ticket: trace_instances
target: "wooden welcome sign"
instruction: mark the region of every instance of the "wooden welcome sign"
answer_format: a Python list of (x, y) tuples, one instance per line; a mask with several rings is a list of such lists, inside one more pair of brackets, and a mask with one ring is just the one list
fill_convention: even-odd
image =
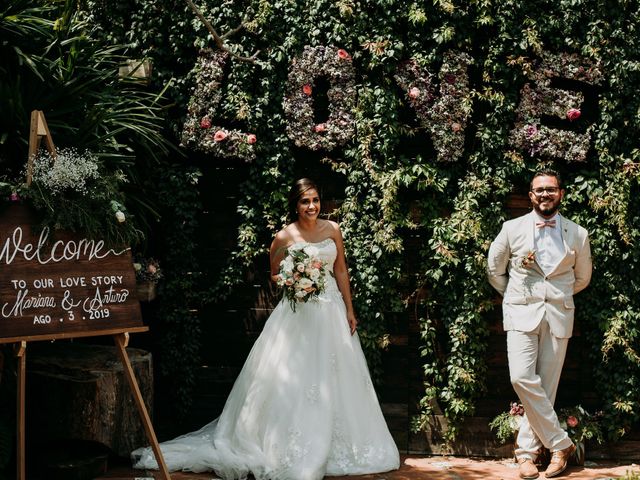
[[(17, 480), (26, 480), (25, 453), (26, 348), (29, 341), (48, 340), (104, 335), (112, 335), (146, 433), (158, 463), (160, 479), (171, 479), (126, 350), (130, 333), (149, 330), (143, 324), (135, 287), (136, 283), (130, 247), (110, 248), (102, 240), (89, 239), (80, 234), (32, 228), (37, 222), (35, 214), (26, 206), (13, 204), (0, 213), (0, 343), (15, 343), (15, 354), (18, 358), (17, 375), (17, 413), (16, 432)], [(56, 151), (42, 111), (32, 111), (27, 170), (27, 187), (32, 183), (33, 161), (43, 138), (50, 154), (55, 159)]]
[(0, 343), (67, 338), (128, 332), (145, 331), (138, 301), (135, 294), (135, 275), (129, 248), (108, 248), (103, 241), (85, 238), (81, 235), (55, 231), (45, 228), (40, 231), (33, 230), (36, 219), (27, 206), (13, 205), (0, 214)]

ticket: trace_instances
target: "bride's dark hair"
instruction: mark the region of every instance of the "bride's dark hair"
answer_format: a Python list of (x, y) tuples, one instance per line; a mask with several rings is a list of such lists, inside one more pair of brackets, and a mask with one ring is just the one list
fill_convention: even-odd
[(319, 196), (320, 192), (315, 182), (308, 178), (302, 178), (297, 180), (291, 188), (288, 197), (289, 219), (291, 222), (297, 220), (297, 204), (304, 193), (311, 189), (315, 189)]

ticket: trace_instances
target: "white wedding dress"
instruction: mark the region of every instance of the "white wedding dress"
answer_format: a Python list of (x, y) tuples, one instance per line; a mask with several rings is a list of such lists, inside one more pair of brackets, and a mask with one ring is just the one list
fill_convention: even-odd
[[(318, 480), (328, 476), (363, 474), (389, 471), (399, 467), (399, 453), (383, 418), (357, 334), (350, 335), (344, 302), (332, 275), (327, 275), (326, 289), (317, 299), (298, 304), (294, 313), (286, 300), (279, 302), (254, 345), (233, 387), (220, 417), (199, 430), (160, 444), (168, 469), (197, 472), (212, 471), (224, 479), (245, 479), (250, 473), (258, 480)], [(314, 244), (320, 256), (332, 271), (337, 251), (332, 238)], [(151, 449), (147, 447), (132, 452), (134, 467), (156, 469), (157, 465)]]

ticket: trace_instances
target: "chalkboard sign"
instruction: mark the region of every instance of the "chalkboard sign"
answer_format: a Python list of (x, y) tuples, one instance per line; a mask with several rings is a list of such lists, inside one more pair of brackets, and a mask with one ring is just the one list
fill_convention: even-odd
[(0, 214), (0, 343), (67, 338), (141, 331), (145, 331), (136, 294), (135, 277), (129, 248), (109, 248), (103, 241), (85, 238), (81, 235), (46, 228), (34, 231), (35, 217), (29, 208), (23, 205), (12, 205)]

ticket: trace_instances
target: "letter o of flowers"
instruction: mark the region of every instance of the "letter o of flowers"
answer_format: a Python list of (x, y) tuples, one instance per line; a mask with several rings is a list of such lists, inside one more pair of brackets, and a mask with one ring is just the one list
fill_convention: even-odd
[[(355, 120), (353, 114), (356, 105), (355, 72), (351, 57), (345, 50), (334, 47), (319, 46), (315, 47), (305, 46), (302, 55), (293, 60), (289, 71), (287, 92), (283, 101), (283, 105), (287, 121), (287, 135), (297, 146), (315, 150), (330, 150), (344, 144), (355, 135)], [(326, 77), (331, 85), (327, 93), (329, 104), (329, 119), (316, 125), (314, 121), (313, 101), (314, 81), (321, 76)]]
[(217, 111), (222, 95), (220, 89), (224, 74), (223, 69), (228, 57), (225, 52), (204, 49), (200, 53), (198, 60), (194, 68), (196, 85), (194, 93), (189, 102), (187, 115), (182, 134), (182, 146), (206, 153), (219, 158), (234, 158), (249, 161), (255, 158), (254, 144), (258, 141), (254, 134), (248, 134), (238, 130), (225, 128), (214, 124), (211, 119), (219, 116)]

